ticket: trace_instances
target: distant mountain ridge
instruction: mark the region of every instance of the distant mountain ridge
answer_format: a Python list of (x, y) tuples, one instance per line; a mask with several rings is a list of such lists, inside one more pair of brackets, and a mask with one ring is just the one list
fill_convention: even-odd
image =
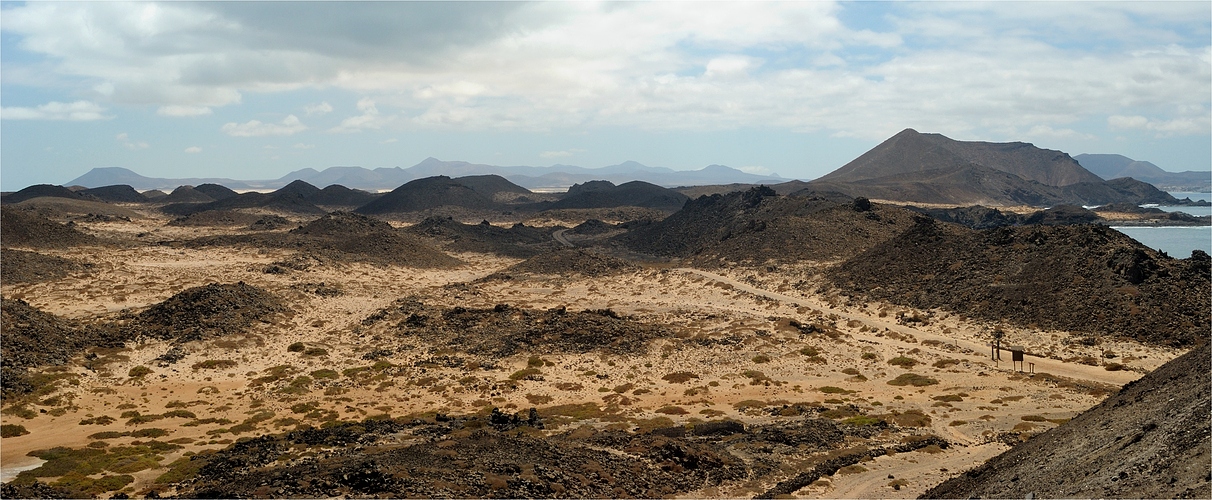
[(1080, 154), (1074, 157), (1083, 167), (1102, 178), (1108, 180), (1125, 177), (1129, 177), (1152, 184), (1163, 190), (1172, 191), (1205, 192), (1212, 190), (1212, 171), (1195, 171), (1173, 172), (1167, 171), (1148, 161), (1139, 161), (1117, 154)]
[(218, 184), (237, 190), (261, 190), (278, 189), (294, 181), (304, 181), (315, 186), (341, 185), (349, 188), (377, 191), (391, 190), (413, 180), (436, 176), (461, 177), (481, 175), (499, 175), (520, 186), (530, 189), (564, 189), (574, 184), (597, 180), (606, 180), (618, 184), (637, 180), (667, 187), (713, 184), (748, 183), (780, 183), (789, 180), (776, 175), (757, 175), (720, 165), (711, 165), (698, 170), (678, 171), (661, 167), (651, 167), (632, 161), (599, 168), (588, 168), (558, 164), (547, 167), (486, 165), (459, 161), (445, 161), (430, 157), (409, 168), (368, 168), (335, 165), (321, 171), (311, 168), (297, 170), (273, 180), (241, 180), (221, 178), (159, 178), (147, 177), (122, 167), (98, 167), (63, 185), (77, 185), (92, 188), (114, 185), (129, 185), (140, 190), (160, 189), (169, 190), (182, 185)]

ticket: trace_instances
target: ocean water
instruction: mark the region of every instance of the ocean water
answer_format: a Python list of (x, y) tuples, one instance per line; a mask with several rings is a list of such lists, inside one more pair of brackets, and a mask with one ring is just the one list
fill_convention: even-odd
[[(1212, 206), (1197, 207), (1181, 206), (1158, 206), (1158, 208), (1168, 212), (1180, 211), (1195, 216), (1212, 216)], [(1189, 198), (1196, 201), (1201, 200), (1212, 201), (1212, 193), (1200, 192), (1168, 192), (1174, 197), (1180, 199)]]
[(1192, 227), (1123, 227), (1113, 226), (1113, 228), (1135, 239), (1148, 247), (1166, 252), (1170, 256), (1176, 258), (1185, 258), (1191, 255), (1192, 250), (1199, 249), (1212, 255), (1212, 226)]

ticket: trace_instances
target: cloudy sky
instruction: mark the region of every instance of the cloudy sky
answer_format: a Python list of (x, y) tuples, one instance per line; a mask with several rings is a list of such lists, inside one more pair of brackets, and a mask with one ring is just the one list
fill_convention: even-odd
[(1173, 170), (1208, 169), (1212, 152), (1212, 5), (1208, 2), (816, 2), (598, 3), (227, 2), (207, 3), (16, 2), (0, 4), (0, 182), (7, 191), (35, 183), (64, 183), (97, 166), (119, 166), (158, 177), (215, 176), (249, 179), (276, 178), (298, 168), (409, 166), (429, 157), (503, 165), (570, 164), (594, 168), (630, 160), (677, 169), (697, 169), (713, 163), (804, 180), (822, 176), (906, 127), (963, 140), (1023, 141), (1069, 153), (1119, 153)]

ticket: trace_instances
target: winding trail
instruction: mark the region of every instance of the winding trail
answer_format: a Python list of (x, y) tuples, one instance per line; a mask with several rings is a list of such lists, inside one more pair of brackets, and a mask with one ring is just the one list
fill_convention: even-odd
[(574, 244), (567, 240), (564, 233), (569, 229), (561, 229), (551, 233), (554, 239), (561, 244), (566, 247), (574, 247)]
[[(693, 268), (677, 268), (676, 271), (697, 275), (710, 280), (728, 284), (739, 290), (776, 300), (828, 312), (849, 320), (857, 320), (871, 326), (914, 336), (920, 340), (927, 339), (936, 340), (968, 349), (979, 354), (956, 353), (933, 348), (929, 346), (916, 346), (924, 350), (931, 350), (949, 357), (964, 356), (971, 361), (986, 360), (980, 353), (985, 352), (989, 349), (988, 345), (963, 339), (957, 339), (903, 325), (870, 315), (846, 311), (813, 297), (795, 297), (754, 287), (725, 276)], [(1070, 363), (1048, 358), (1028, 357), (1024, 363), (1034, 363), (1036, 372), (1042, 372), (1074, 379), (1121, 386), (1142, 376), (1138, 373), (1126, 371), (1107, 371), (1101, 367)], [(890, 338), (854, 333), (868, 340), (883, 343), (893, 342)], [(1007, 371), (1011, 365), (1007, 364), (997, 369)]]

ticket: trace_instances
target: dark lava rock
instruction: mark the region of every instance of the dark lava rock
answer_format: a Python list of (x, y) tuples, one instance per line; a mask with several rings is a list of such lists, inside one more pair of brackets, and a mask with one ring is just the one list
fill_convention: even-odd
[(941, 308), (983, 320), (1008, 322), (1027, 327), (1129, 337), (1140, 341), (1171, 345), (1191, 345), (1208, 336), (1212, 326), (1208, 311), (1212, 309), (1212, 275), (1205, 271), (1206, 253), (1178, 261), (1155, 252), (1116, 230), (1100, 225), (1007, 227), (976, 231), (921, 217), (912, 229), (857, 256), (828, 272), (828, 279), (847, 294), (923, 309)]
[(618, 229), (614, 226), (597, 219), (589, 219), (568, 231), (571, 233), (581, 235), (597, 235), (606, 233)]
[(51, 197), (73, 199), (86, 199), (83, 195), (65, 187), (57, 185), (40, 184), (38, 185), (32, 185), (10, 194), (4, 195), (1, 201), (5, 204), (16, 203), (35, 198), (42, 197)]
[(250, 224), (249, 223), (248, 229), (258, 231), (263, 231), (274, 230), (286, 227), (292, 224), (289, 220), (283, 217), (275, 215), (266, 215), (259, 218)]
[(563, 276), (578, 275), (589, 277), (600, 277), (635, 271), (640, 267), (620, 259), (603, 255), (584, 249), (560, 249), (531, 257), (524, 261), (509, 267), (503, 273), (507, 275), (511, 273), (526, 273)]
[(1212, 459), (1212, 427), (1209, 423), (1212, 377), (1208, 364), (1212, 356), (1208, 342), (1198, 347), (1126, 386), (1118, 393), (1060, 426), (1038, 435), (977, 467), (928, 490), (921, 498), (1024, 498), (1030, 495), (1040, 498), (1209, 498), (1212, 494), (1209, 465)]
[(69, 490), (53, 486), (40, 482), (18, 485), (10, 482), (0, 485), (0, 498), (19, 499), (17, 498), (38, 499), (66, 499), (75, 498), (76, 494)]
[(72, 224), (66, 225), (55, 222), (41, 216), (22, 210), (5, 207), (0, 210), (0, 238), (4, 247), (65, 248), (99, 243), (97, 238), (80, 232), (74, 228)]
[(24, 394), (35, 389), (27, 376), (27, 369), (40, 366), (64, 364), (74, 356), (91, 347), (119, 347), (130, 337), (122, 332), (102, 325), (86, 325), (42, 311), (21, 300), (3, 299), (0, 305), (0, 335), (4, 339), (0, 346), (0, 365), (2, 372), (0, 378), (5, 396)]
[(85, 266), (71, 260), (49, 255), (5, 248), (0, 251), (0, 280), (6, 284), (27, 283), (35, 283), (54, 280), (67, 276), (69, 273), (83, 269)]
[(197, 340), (241, 332), (256, 322), (266, 320), (274, 314), (289, 311), (282, 301), (275, 296), (257, 287), (240, 282), (236, 284), (210, 284), (185, 290), (164, 301), (153, 306), (136, 316), (137, 330), (141, 334), (161, 339), (174, 339), (180, 341)]
[(581, 353), (597, 350), (618, 354), (642, 352), (649, 340), (669, 334), (663, 327), (638, 322), (608, 310), (571, 312), (561, 309), (541, 310), (511, 307), (498, 307), (491, 309), (471, 309), (459, 307), (447, 309), (426, 306), (415, 300), (403, 299), (363, 320), (361, 325), (368, 326), (381, 322), (391, 323), (400, 335), (412, 336), (474, 354), (496, 358), (505, 357), (524, 351)]
[(686, 203), (683, 209), (659, 222), (637, 226), (615, 239), (633, 251), (665, 257), (691, 257), (699, 265), (718, 265), (720, 259), (761, 265), (771, 260), (791, 262), (804, 260), (829, 261), (851, 257), (877, 244), (892, 238), (912, 225), (913, 213), (901, 208), (872, 204), (869, 210), (856, 211), (853, 202), (842, 203), (814, 197), (779, 196), (771, 189), (764, 186), (725, 195), (704, 196)]
[(519, 258), (526, 258), (560, 247), (552, 237), (552, 233), (556, 228), (543, 228), (516, 224), (509, 228), (496, 227), (490, 224), (464, 224), (449, 217), (432, 216), (404, 230), (409, 233), (438, 240), (446, 249), (462, 252), (490, 253)]
[(81, 195), (94, 198), (102, 201), (114, 203), (140, 203), (148, 201), (148, 199), (129, 185), (112, 185), (102, 187), (87, 189), (80, 192)]
[(262, 217), (258, 215), (227, 210), (207, 210), (205, 211), (195, 212), (185, 216), (179, 217), (169, 222), (167, 225), (181, 227), (204, 226), (244, 226), (252, 224)]
[(383, 265), (400, 265), (422, 268), (456, 267), (460, 262), (411, 235), (397, 230), (385, 222), (365, 216), (346, 212), (334, 212), (286, 233), (266, 233), (217, 236), (199, 238), (182, 243), (188, 246), (197, 247), (221, 245), (266, 247), (296, 250), (310, 259), (361, 262)]

